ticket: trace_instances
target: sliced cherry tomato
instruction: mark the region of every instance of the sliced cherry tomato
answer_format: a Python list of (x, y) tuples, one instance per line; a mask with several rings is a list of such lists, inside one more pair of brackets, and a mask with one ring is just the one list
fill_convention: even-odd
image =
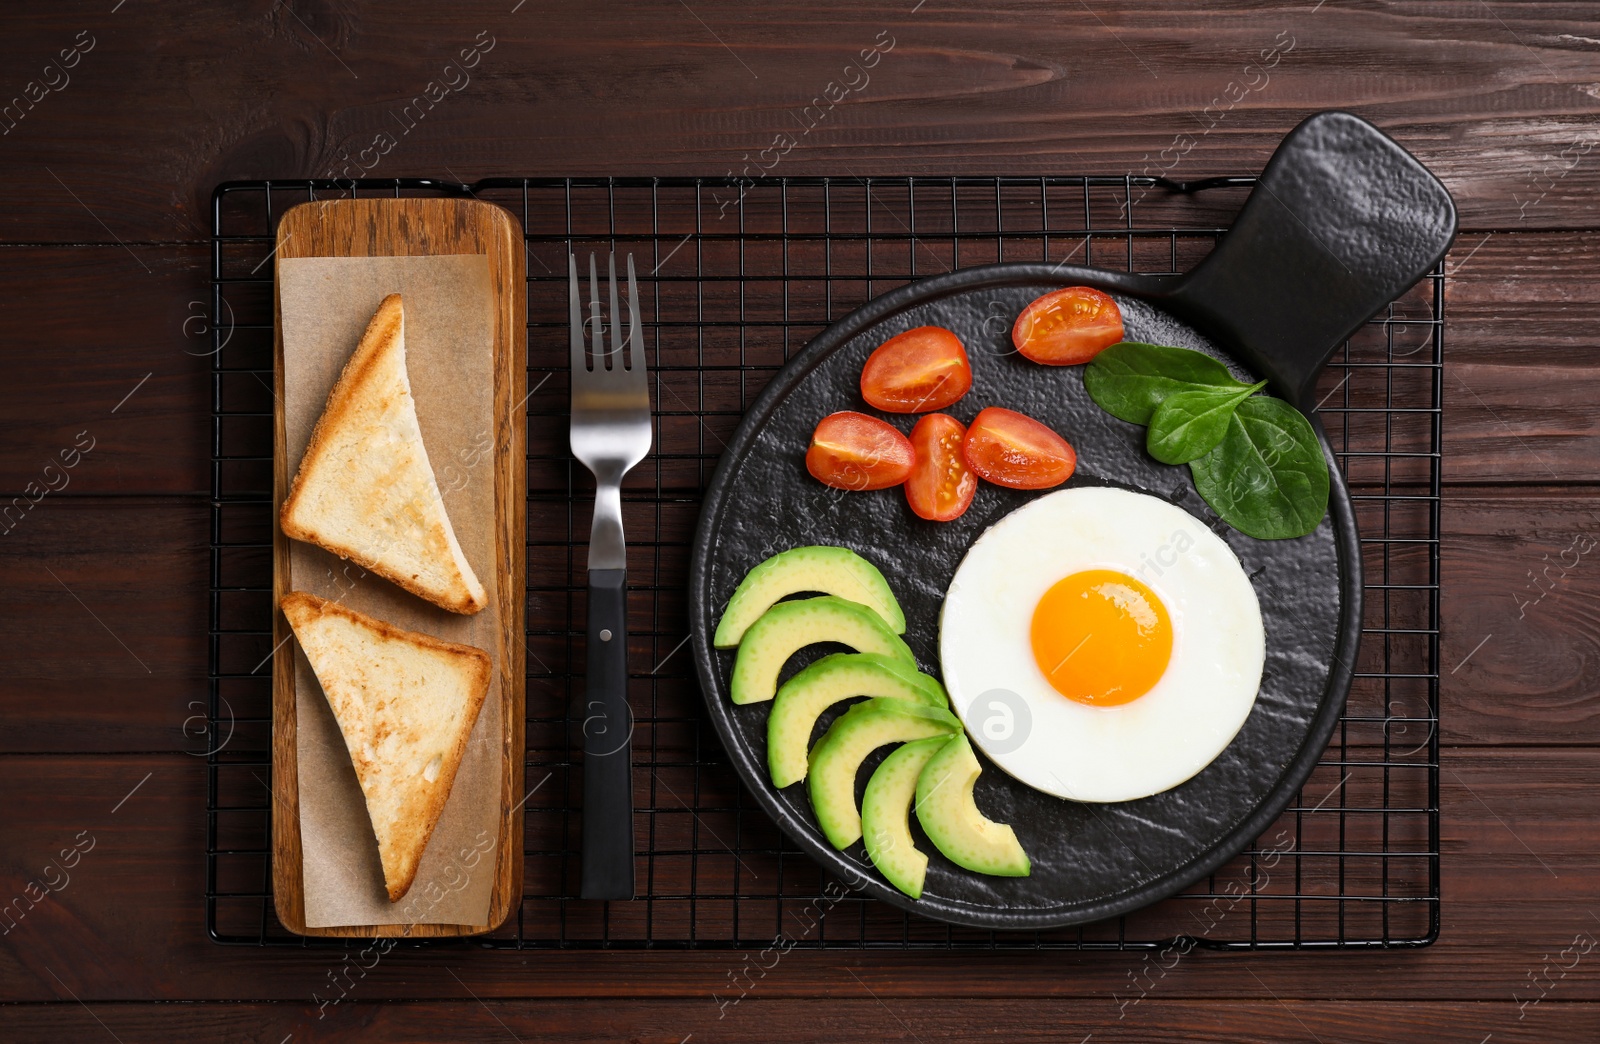
[(1111, 297), (1095, 289), (1079, 286), (1054, 291), (1035, 299), (1019, 315), (1012, 332), (1013, 344), (1023, 356), (1035, 362), (1050, 365), (1074, 365), (1090, 361), (1103, 349), (1124, 339), (1124, 331), (1119, 307)]
[(977, 487), (977, 478), (966, 465), (961, 450), (966, 428), (956, 419), (940, 412), (920, 417), (909, 436), (915, 455), (915, 463), (905, 486), (907, 501), (913, 512), (921, 518), (934, 521), (950, 521), (962, 515), (972, 503)]
[(913, 413), (943, 409), (959, 400), (971, 387), (973, 376), (968, 356), (959, 338), (950, 330), (935, 326), (922, 326), (899, 334), (882, 343), (869, 357), (862, 371), (860, 385), (863, 398), (871, 405), (886, 412)]
[(827, 416), (819, 422), (806, 455), (806, 466), (811, 475), (829, 486), (849, 490), (876, 490), (901, 484), (912, 472), (914, 460), (912, 445), (902, 433), (881, 420), (854, 411), (841, 411)]
[(1076, 468), (1076, 455), (1071, 445), (1049, 427), (1021, 413), (998, 407), (989, 407), (979, 413), (968, 430), (962, 444), (962, 455), (968, 467), (980, 477), (994, 484), (1017, 489), (1041, 489), (1056, 486), (1070, 478)]

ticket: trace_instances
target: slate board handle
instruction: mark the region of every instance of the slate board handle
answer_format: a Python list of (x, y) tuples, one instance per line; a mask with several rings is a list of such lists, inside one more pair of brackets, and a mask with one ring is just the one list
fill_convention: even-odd
[(1223, 339), (1221, 345), (1272, 382), (1273, 391), (1310, 413), (1318, 375), (1334, 351), (1367, 320), (1433, 270), (1453, 242), (1457, 229), (1456, 208), (1446, 188), (1420, 162), (1371, 124), (1347, 112), (1329, 111), (1311, 116), (1287, 135), (1266, 167), (1238, 217), (1210, 255), (1177, 282), (1165, 304)]

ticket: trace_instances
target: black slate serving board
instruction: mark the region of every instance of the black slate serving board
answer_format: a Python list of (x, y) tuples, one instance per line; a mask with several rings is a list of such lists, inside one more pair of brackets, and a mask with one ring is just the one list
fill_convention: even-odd
[[(691, 584), (691, 620), (708, 709), (746, 783), (790, 836), (859, 890), (942, 920), (989, 927), (1047, 927), (1101, 919), (1173, 893), (1234, 855), (1292, 799), (1339, 713), (1348, 681), (1329, 686), (1347, 593), (1334, 519), (1350, 516), (1347, 495), (1335, 471), (1334, 512), (1312, 534), (1291, 541), (1259, 541), (1225, 526), (1195, 492), (1188, 467), (1162, 465), (1144, 452), (1144, 429), (1107, 415), (1086, 395), (1081, 367), (1042, 367), (1013, 352), (1010, 325), (1029, 300), (1066, 284), (1095, 281), (1087, 269), (1061, 273), (1066, 279), (1040, 279), (1040, 266), (992, 266), (925, 281), (881, 298), (823, 334), (768, 387), (725, 454), (702, 516)], [(823, 486), (805, 472), (804, 453), (818, 419), (843, 408), (874, 414), (907, 431), (916, 418), (877, 413), (860, 399), (858, 377), (869, 352), (890, 336), (919, 325), (943, 325), (960, 335), (974, 366), (973, 389), (947, 411), (967, 424), (983, 406), (999, 405), (1034, 416), (1067, 437), (1080, 457), (1071, 486), (1113, 485), (1168, 499), (1210, 525), (1238, 555), (1260, 600), (1266, 631), (1266, 664), (1257, 703), (1235, 740), (1208, 768), (1177, 788), (1142, 800), (1102, 805), (1068, 802), (1028, 788), (987, 763), (974, 793), (987, 816), (1012, 825), (1034, 864), (1030, 878), (989, 878), (952, 865), (912, 826), (930, 861), (923, 898), (913, 901), (882, 881), (859, 843), (841, 854), (830, 847), (816, 824), (802, 783), (776, 792), (764, 770), (768, 703), (735, 707), (726, 696), (735, 652), (713, 650), (708, 642), (722, 607), (747, 571), (772, 553), (809, 543), (851, 546), (882, 569), (907, 615), (907, 641), (924, 670), (938, 677), (937, 623), (944, 592), (967, 549), (988, 526), (1039, 494), (981, 484), (970, 511), (952, 523), (925, 522), (911, 512), (900, 489), (848, 493)], [(1257, 379), (1195, 330), (1144, 299), (1116, 293), (1128, 339), (1190, 347), (1223, 359), (1241, 380)], [(794, 657), (782, 678), (840, 646), (814, 646)], [(871, 771), (892, 747), (869, 758), (858, 779), (858, 798)], [(816, 736), (845, 708), (842, 704), (821, 719)]]

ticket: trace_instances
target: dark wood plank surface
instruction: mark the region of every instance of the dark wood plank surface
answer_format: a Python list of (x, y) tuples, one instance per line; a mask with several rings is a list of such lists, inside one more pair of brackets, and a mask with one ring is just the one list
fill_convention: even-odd
[[(0, 385), (0, 498), (9, 502), (31, 481), (43, 481), (42, 467), (86, 432), (94, 447), (50, 497), (108, 493), (197, 493), (209, 490), (210, 337), (203, 309), (209, 304), (209, 249), (187, 243), (149, 251), (160, 274), (152, 278), (118, 247), (0, 246), (0, 316), (5, 318), (12, 378)], [(1600, 462), (1591, 446), (1597, 418), (1580, 397), (1551, 403), (1541, 393), (1550, 385), (1582, 386), (1600, 372), (1600, 243), (1593, 234), (1463, 233), (1450, 259), (1445, 480), (1450, 483), (1600, 483)]]
[[(117, 246), (0, 246), (0, 318), (5, 334), (6, 379), (0, 383), (0, 497), (7, 505), (33, 481), (56, 487), (45, 500), (89, 493), (202, 493), (210, 490), (209, 402), (210, 398), (209, 247), (199, 242), (139, 247), (137, 258)], [(47, 477), (42, 470), (65, 449), (93, 446), (63, 478)]]
[[(3, 537), (6, 554), (0, 555), (0, 716), (0, 752), (34, 752), (203, 750), (207, 663), (208, 509), (203, 501), (150, 497), (85, 498), (53, 495), (43, 499)], [(93, 451), (75, 470), (94, 467)]]
[[(1470, 228), (1592, 228), (1600, 162), (1561, 152), (1595, 136), (1600, 100), (1592, 93), (1599, 22), (1592, 6), (1577, 2), (1320, 4), (1098, 2), (1089, 9), (1028, 2), (979, 7), (940, 1), (861, 4), (841, 0), (777, 10), (722, 1), (688, 6), (629, 0), (605, 14), (544, 2), (471, 4), (256, 3), (242, 10), (190, 2), (17, 16), (0, 50), (18, 95), (28, 82), (55, 83), (5, 137), (14, 178), (39, 188), (30, 205), (0, 213), (0, 240), (88, 242), (193, 239), (207, 230), (209, 188), (224, 178), (298, 175), (479, 177), (486, 174), (721, 173), (741, 170), (833, 82), (862, 79), (844, 68), (878, 39), (895, 45), (783, 161), (785, 173), (1169, 173), (1185, 178), (1257, 168), (1287, 127), (1320, 108), (1350, 108), (1388, 128), (1450, 183)], [(82, 34), (73, 69), (44, 72)]]
[[(1600, 754), (1593, 746), (1531, 749), (1447, 748), (1441, 788), (1444, 904), (1441, 940), (1424, 950), (1365, 953), (1189, 953), (1160, 975), (1150, 954), (1086, 953), (953, 955), (790, 951), (763, 976), (734, 979), (751, 955), (738, 951), (683, 953), (482, 952), (466, 946), (393, 951), (376, 960), (356, 987), (338, 978), (351, 1001), (443, 999), (477, 997), (676, 996), (703, 1002), (707, 1024), (717, 1021), (717, 1000), (749, 999), (857, 996), (863, 983), (879, 995), (927, 1001), (955, 996), (1075, 998), (1099, 1020), (1118, 1022), (1119, 1001), (1144, 994), (1149, 1000), (1311, 998), (1453, 1000), (1463, 1004), (1547, 997), (1546, 1004), (1600, 1000), (1600, 976), (1590, 975), (1586, 958), (1551, 987), (1559, 969), (1538, 976), (1543, 995), (1528, 980), (1583, 932), (1600, 941), (1600, 888), (1591, 869), (1596, 835), (1591, 794)], [(203, 904), (194, 899), (204, 890), (204, 764), (182, 754), (0, 757), (0, 792), (6, 793), (8, 904), (30, 879), (61, 886), (29, 910), (18, 904), (0, 953), (0, 975), (9, 999), (34, 1002), (78, 997), (110, 1001), (251, 999), (297, 1002), (334, 996), (326, 972), (345, 963), (341, 951), (215, 946), (205, 936)], [(86, 850), (65, 881), (44, 867), (82, 832)]]
[(853, 996), (750, 1002), (720, 1020), (706, 1015), (704, 1000), (650, 1000), (623, 1008), (604, 1000), (445, 1002), (410, 1005), (355, 1004), (324, 1011), (308, 1004), (189, 1004), (176, 1008), (112, 1003), (61, 1009), (22, 1008), (8, 1020), (9, 1039), (21, 1044), (106, 1037), (108, 1029), (124, 1040), (155, 1039), (174, 1034), (187, 1038), (281, 1044), (283, 1032), (298, 1040), (367, 1042), (555, 1040), (609, 1042), (620, 1040), (677, 1044), (693, 1039), (757, 1040), (796, 1044), (830, 1044), (841, 1040), (955, 1041), (972, 1039), (974, 1025), (1002, 1027), (1003, 1040), (1021, 1042), (1100, 1041), (1129, 1044), (1238, 1044), (1257, 1041), (1318, 1040), (1357, 1044), (1403, 1040), (1472, 1040), (1483, 1025), (1501, 1026), (1491, 1040), (1511, 1044), (1590, 1039), (1600, 1017), (1600, 1005), (1589, 1003), (1548, 1004), (1522, 1011), (1505, 1000), (1468, 1007), (1444, 1003), (1305, 1001), (1290, 1005), (1273, 1000), (1219, 1002), (1151, 1000), (1121, 1019), (1085, 1012), (1078, 1002), (1049, 996), (979, 1001), (944, 999), (911, 1003), (872, 997), (863, 986)]
[(1600, 457), (1594, 453), (1597, 415), (1582, 389), (1595, 387), (1600, 359), (1600, 248), (1593, 234), (1503, 234), (1463, 232), (1452, 252), (1448, 307), (1448, 366), (1444, 384), (1447, 411), (1444, 470), (1447, 481), (1458, 483), (1572, 484), (1600, 482)]
[[(1586, 1041), (1600, 1036), (1600, 957), (1561, 958), (1583, 932), (1600, 940), (1598, 679), (1600, 571), (1575, 549), (1600, 536), (1600, 447), (1597, 443), (1600, 179), (1600, 14), (1578, 2), (1204, 3), (773, 5), (623, 3), (601, 10), (541, 2), (358, 5), (344, 0), (266, 0), (239, 7), (133, 3), (41, 7), (2, 15), (0, 99), (34, 97), (0, 121), (0, 166), (12, 190), (0, 208), (0, 321), (8, 379), (0, 384), (0, 489), (7, 504), (88, 438), (68, 478), (0, 534), (0, 899), (15, 906), (63, 847), (94, 838), (66, 883), (0, 935), (0, 1001), (5, 1039), (585, 1039), (696, 1040), (929, 1039)], [(1149, 981), (1143, 955), (968, 956), (792, 953), (737, 1005), (724, 1005), (734, 954), (393, 952), (321, 1019), (312, 995), (336, 972), (329, 952), (215, 947), (204, 935), (204, 778), (195, 702), (206, 696), (209, 338), (198, 316), (208, 293), (210, 190), (223, 178), (418, 175), (462, 179), (522, 173), (739, 173), (870, 45), (895, 43), (772, 173), (1151, 173), (1186, 178), (1259, 169), (1282, 134), (1309, 111), (1340, 106), (1375, 120), (1442, 175), (1461, 206), (1463, 233), (1449, 260), (1443, 524), (1443, 932), (1433, 948), (1385, 953), (1189, 955), (1133, 1006), (1129, 982)], [(1192, 214), (1221, 223), (1238, 201), (1221, 193)], [(381, 155), (368, 150), (379, 131), (395, 139)]]
[[(206, 681), (206, 598), (209, 512), (201, 501), (168, 497), (47, 498), (6, 538), (13, 553), (0, 558), (0, 721), (0, 753), (202, 751)], [(1600, 595), (1600, 570), (1587, 558), (1564, 570), (1586, 537), (1600, 538), (1600, 492), (1588, 487), (1519, 489), (1479, 486), (1451, 488), (1445, 498), (1443, 740), (1456, 746), (1600, 742), (1600, 695), (1595, 664), (1600, 664), (1600, 621), (1592, 609)]]

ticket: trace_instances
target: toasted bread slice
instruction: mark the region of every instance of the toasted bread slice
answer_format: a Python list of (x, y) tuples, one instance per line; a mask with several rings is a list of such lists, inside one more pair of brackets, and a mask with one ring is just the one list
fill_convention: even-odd
[(407, 631), (322, 598), (296, 590), (283, 597), (280, 604), (335, 714), (359, 781), (377, 840), (389, 900), (396, 903), (412, 886), (420, 859), (448, 798), (472, 728), (486, 697), (492, 660), (483, 650)]
[(328, 397), (281, 510), (280, 523), (285, 534), (323, 547), (448, 610), (468, 615), (487, 606), (487, 593), (465, 557), (450, 522), (422, 438), (406, 369), (403, 306), (399, 293), (385, 297)]

